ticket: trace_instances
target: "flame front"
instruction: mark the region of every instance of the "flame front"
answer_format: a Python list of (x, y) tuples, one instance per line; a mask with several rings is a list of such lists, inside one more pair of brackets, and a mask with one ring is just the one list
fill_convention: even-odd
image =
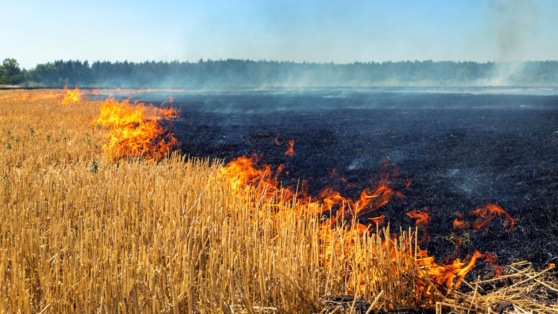
[(178, 143), (173, 134), (164, 127), (162, 123), (167, 120), (178, 118), (178, 111), (173, 108), (157, 108), (151, 105), (146, 106), (142, 103), (138, 103), (130, 104), (128, 100), (120, 102), (113, 99), (106, 99), (101, 106), (101, 112), (98, 118), (93, 121), (93, 125), (99, 125), (109, 130), (109, 142), (106, 147), (109, 158), (113, 160), (126, 157), (143, 157), (151, 160), (158, 161), (171, 151), (174, 146)]
[[(446, 289), (455, 289), (459, 287), (465, 276), (474, 266), (476, 261), (484, 255), (478, 252), (462, 260), (458, 258), (445, 264), (437, 264), (432, 257), (418, 247), (418, 243), (406, 238), (397, 248), (389, 244), (394, 240), (384, 230), (382, 237), (378, 234), (379, 226), (384, 223), (385, 215), (380, 215), (367, 219), (370, 225), (362, 224), (357, 219), (363, 215), (372, 213), (388, 203), (396, 195), (400, 194), (399, 198), (405, 198), (401, 192), (397, 193), (389, 186), (389, 167), (397, 168), (392, 164), (384, 165), (378, 185), (364, 190), (359, 200), (352, 200), (330, 187), (326, 188), (313, 199), (304, 192), (295, 192), (295, 188), (278, 186), (278, 175), (283, 169), (282, 164), (275, 174), (270, 165), (258, 165), (258, 157), (255, 155), (250, 157), (242, 156), (233, 160), (221, 168), (220, 173), (227, 178), (235, 189), (240, 189), (245, 186), (262, 191), (271, 204), (275, 200), (295, 200), (296, 211), (310, 210), (323, 217), (319, 236), (324, 246), (322, 259), (326, 268), (339, 255), (354, 254), (356, 268), (367, 269), (364, 264), (365, 256), (360, 256), (357, 239), (367, 234), (381, 243), (376, 249), (383, 250), (400, 264), (393, 264), (393, 271), (397, 273), (396, 267), (415, 269), (419, 277), (424, 279), (423, 287), (418, 283), (417, 298), (428, 299), (433, 293), (426, 282), (433, 282)], [(427, 208), (421, 211), (417, 210), (408, 212), (409, 217), (416, 220), (417, 229), (423, 230), (424, 236), (429, 237), (426, 228), (430, 220), (430, 215)], [(367, 290), (362, 283), (352, 281), (348, 292), (355, 293), (362, 293)], [(343, 240), (331, 241), (332, 232), (339, 234), (341, 229), (346, 231), (341, 232)], [(373, 281), (387, 280), (384, 276), (371, 274)], [(401, 256), (400, 247), (406, 247), (406, 257)], [(341, 274), (351, 281), (352, 275), (348, 269), (346, 274)], [(332, 176), (337, 176), (336, 172), (332, 170)]]

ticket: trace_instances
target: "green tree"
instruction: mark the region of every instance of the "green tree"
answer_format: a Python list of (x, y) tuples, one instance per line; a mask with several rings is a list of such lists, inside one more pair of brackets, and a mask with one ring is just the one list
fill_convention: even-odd
[(11, 58), (5, 58), (0, 68), (0, 84), (4, 84), (15, 85), (23, 82), (24, 78), (23, 72), (20, 68), (18, 63), (15, 59)]

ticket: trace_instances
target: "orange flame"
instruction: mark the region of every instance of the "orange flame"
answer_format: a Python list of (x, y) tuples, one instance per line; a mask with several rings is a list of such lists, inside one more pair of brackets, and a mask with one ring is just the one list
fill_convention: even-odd
[(502, 207), (491, 203), (487, 203), (484, 207), (480, 207), (470, 213), (471, 216), (476, 217), (476, 219), (472, 224), (463, 220), (463, 216), (459, 213), (454, 222), (454, 227), (458, 229), (465, 229), (478, 230), (483, 229), (488, 232), (491, 221), (497, 217), (503, 216), (505, 220), (506, 227), (510, 230), (514, 228), (515, 221)]
[(79, 103), (81, 96), (81, 92), (77, 86), (74, 90), (68, 90), (66, 85), (62, 91), (59, 90), (37, 91), (23, 93), (15, 96), (10, 100), (17, 101), (32, 101), (54, 99), (62, 99), (62, 104)]
[(390, 201), (394, 194), (394, 192), (388, 185), (388, 178), (389, 180), (388, 172), (382, 170), (381, 178), (377, 187), (373, 192), (369, 189), (363, 190), (360, 197), (360, 202), (357, 211), (362, 215), (378, 209), (385, 205)]
[(483, 257), (483, 254), (475, 250), (473, 256), (467, 256), (463, 263), (459, 258), (454, 260), (452, 264), (448, 265), (436, 265), (432, 257), (427, 257), (423, 258), (424, 266), (427, 266), (427, 273), (437, 284), (441, 285), (443, 284), (450, 289), (459, 287), (466, 274), (472, 270), (478, 259)]
[(64, 105), (73, 103), (75, 104), (80, 102), (80, 91), (78, 87), (76, 86), (74, 90), (68, 90), (66, 85), (64, 88), (64, 97), (62, 103)]
[(374, 217), (372, 218), (368, 218), (368, 222), (369, 221), (376, 224), (376, 225), (380, 225), (383, 224), (383, 223), (385, 219), (385, 215), (381, 215), (381, 216)]
[(275, 144), (278, 146), (280, 146), (279, 138), (280, 134), (277, 134), (276, 138), (275, 139)]
[(425, 243), (429, 241), (430, 239), (429, 233), (427, 229), (427, 227), (430, 221), (430, 216), (428, 212), (428, 208), (426, 206), (423, 211), (415, 210), (413, 210), (407, 213), (407, 216), (412, 219), (416, 219), (415, 222), (415, 226), (423, 232), (423, 236), (421, 239), (421, 243)]
[(468, 222), (464, 221), (463, 217), (464, 216), (460, 213), (459, 212), (453, 223), (454, 228), (459, 229), (468, 229), (470, 228), (470, 224)]
[(292, 157), (294, 154), (294, 149), (293, 151), (294, 145), (294, 139), (290, 140), (289, 141), (289, 145), (290, 145), (289, 149), (285, 152), (285, 156)]
[(428, 213), (427, 208), (425, 208), (424, 211), (414, 210), (407, 213), (407, 216), (412, 219), (416, 219), (415, 224), (418, 227), (426, 227), (430, 221), (430, 217)]
[(175, 119), (178, 118), (178, 111), (173, 108), (156, 108), (151, 105), (146, 106), (142, 103), (136, 103), (132, 105), (126, 100), (119, 102), (113, 99), (106, 99), (101, 106), (101, 111), (99, 117), (93, 121), (92, 125), (99, 125), (105, 128), (109, 129), (109, 143), (106, 147), (109, 158), (113, 160), (130, 156), (146, 157), (150, 160), (158, 161), (164, 157), (178, 143), (173, 134), (164, 128), (161, 123), (165, 120)]

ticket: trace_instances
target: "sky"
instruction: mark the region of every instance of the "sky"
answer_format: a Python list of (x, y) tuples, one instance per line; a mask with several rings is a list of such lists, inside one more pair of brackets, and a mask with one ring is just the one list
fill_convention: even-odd
[(126, 1), (111, 0), (81, 1), (54, 0), (48, 1), (0, 0), (0, 59), (15, 58), (23, 68), (30, 69), (39, 64), (57, 60), (120, 61), (140, 62), (147, 61), (185, 61), (239, 59), (346, 63), (414, 60), (491, 61), (558, 60), (558, 0), (552, 0), (325, 0), (284, 0)]

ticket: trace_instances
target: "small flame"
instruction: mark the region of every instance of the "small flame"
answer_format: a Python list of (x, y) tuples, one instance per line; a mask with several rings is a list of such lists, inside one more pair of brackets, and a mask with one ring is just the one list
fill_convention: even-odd
[(290, 145), (289, 149), (285, 152), (285, 156), (292, 157), (293, 157), (294, 153), (294, 149), (293, 151), (294, 145), (294, 139), (290, 140), (289, 141), (289, 145)]
[(423, 236), (421, 239), (421, 243), (425, 243), (429, 241), (430, 240), (430, 236), (427, 227), (430, 221), (430, 216), (428, 212), (428, 208), (426, 207), (421, 211), (417, 210), (413, 210), (407, 213), (407, 216), (412, 219), (415, 219), (415, 225), (417, 229), (422, 230), (423, 234)]
[(16, 101), (35, 101), (40, 100), (61, 99), (63, 105), (74, 103), (78, 103), (81, 99), (82, 94), (78, 87), (73, 90), (69, 90), (65, 85), (63, 90), (56, 90), (40, 91), (36, 91), (28, 93), (22, 93), (10, 99)]
[(364, 189), (361, 194), (360, 199), (361, 202), (358, 205), (357, 211), (362, 215), (376, 210), (385, 205), (390, 201), (394, 194), (394, 191), (388, 186), (389, 178), (389, 173), (384, 169), (387, 169), (387, 165), (384, 165), (381, 172), (381, 178), (377, 187), (373, 192), (369, 189)]
[(463, 215), (460, 213), (459, 212), (453, 223), (454, 228), (459, 229), (470, 229), (470, 225), (468, 222), (464, 221)]
[(434, 262), (432, 257), (427, 257), (423, 259), (424, 266), (430, 266), (427, 270), (428, 275), (435, 280), (437, 284), (441, 285), (443, 284), (450, 289), (459, 287), (466, 274), (470, 272), (478, 259), (483, 257), (483, 254), (475, 250), (473, 256), (467, 256), (463, 263), (459, 258), (454, 260), (452, 264), (448, 265), (436, 265)]
[(275, 139), (275, 144), (278, 146), (280, 146), (279, 138), (280, 134), (277, 134), (276, 138)]
[(80, 102), (80, 91), (78, 87), (76, 86), (74, 90), (68, 90), (66, 85), (64, 88), (64, 97), (62, 103), (64, 105), (71, 104), (71, 103), (75, 104)]
[(416, 227), (426, 227), (430, 221), (430, 217), (428, 213), (428, 208), (426, 208), (422, 211), (416, 210), (411, 211), (407, 213), (407, 216), (412, 219), (416, 219), (415, 222)]
[(377, 225), (382, 225), (385, 219), (385, 215), (381, 215), (376, 217), (366, 219), (371, 222), (376, 224)]
[(478, 230), (483, 229), (488, 232), (491, 221), (497, 217), (504, 217), (506, 227), (510, 230), (514, 228), (515, 221), (502, 207), (491, 203), (489, 203), (484, 206), (478, 208), (470, 213), (470, 216), (476, 217), (476, 220), (472, 224), (468, 222), (464, 221), (462, 214), (458, 214), (454, 221), (454, 227), (457, 229), (461, 229)]

